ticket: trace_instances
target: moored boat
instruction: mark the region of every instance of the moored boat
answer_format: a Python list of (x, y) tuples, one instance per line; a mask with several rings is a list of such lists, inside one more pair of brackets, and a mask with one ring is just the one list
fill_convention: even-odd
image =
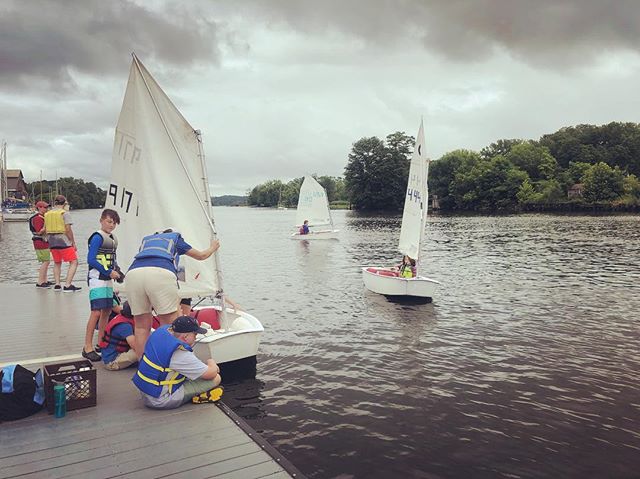
[[(122, 107), (116, 128), (112, 161), (111, 183), (109, 187), (105, 207), (115, 209), (120, 215), (121, 223), (116, 232), (119, 238), (118, 261), (123, 270), (128, 269), (144, 236), (169, 228), (179, 231), (194, 248), (204, 249), (217, 235), (213, 217), (209, 184), (200, 131), (193, 128), (182, 115), (134, 53)], [(217, 252), (206, 261), (198, 261), (183, 255), (179, 267), (184, 270), (179, 282), (179, 295), (183, 298), (200, 298), (221, 302), (220, 329), (199, 341), (198, 352), (201, 358), (212, 357), (220, 363), (256, 356), (264, 329), (258, 319), (246, 312), (228, 312), (225, 307), (219, 254)]]

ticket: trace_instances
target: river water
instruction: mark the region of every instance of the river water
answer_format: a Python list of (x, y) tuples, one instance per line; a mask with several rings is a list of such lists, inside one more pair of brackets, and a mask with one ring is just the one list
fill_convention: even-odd
[[(266, 326), (255, 378), (227, 387), (224, 400), (309, 477), (372, 478), (533, 478), (638, 477), (640, 468), (640, 320), (640, 216), (567, 216), (533, 215), (490, 217), (429, 217), (424, 250), (429, 275), (443, 283), (432, 304), (398, 304), (363, 289), (360, 266), (398, 262), (399, 217), (365, 216), (345, 211), (333, 212), (341, 240), (328, 242), (290, 241), (295, 212), (241, 208), (215, 208), (227, 293)], [(4, 224), (0, 244), (0, 282), (35, 282), (36, 265), (26, 224)], [(73, 211), (76, 235), (83, 243), (97, 225), (98, 210)], [(83, 263), (76, 278), (80, 281), (87, 272)]]

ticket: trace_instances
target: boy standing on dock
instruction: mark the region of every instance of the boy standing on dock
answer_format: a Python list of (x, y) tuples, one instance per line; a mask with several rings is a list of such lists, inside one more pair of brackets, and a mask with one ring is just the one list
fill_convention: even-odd
[(89, 266), (88, 279), (91, 313), (86, 327), (85, 342), (82, 352), (82, 356), (92, 361), (101, 361), (101, 356), (94, 350), (93, 341), (93, 335), (97, 323), (100, 341), (104, 334), (107, 321), (113, 306), (113, 279), (119, 280), (122, 274), (117, 271), (116, 253), (117, 245), (117, 239), (112, 233), (120, 221), (119, 213), (111, 209), (104, 209), (100, 218), (101, 228), (90, 236), (88, 243), (88, 249), (87, 262)]
[[(78, 266), (76, 245), (72, 228), (72, 222), (70, 214), (64, 208), (67, 203), (65, 196), (61, 195), (57, 195), (54, 200), (54, 208), (44, 214), (45, 227), (45, 231), (48, 237), (49, 246), (54, 263), (54, 269), (55, 291), (74, 292), (82, 289), (72, 284), (73, 278)], [(61, 277), (61, 270), (62, 262), (70, 263), (64, 288), (60, 285)]]
[(42, 288), (48, 288), (54, 284), (47, 281), (48, 269), (50, 263), (51, 257), (48, 243), (45, 237), (45, 224), (44, 217), (49, 205), (43, 201), (38, 201), (35, 206), (38, 212), (29, 219), (29, 227), (32, 233), (32, 239), (37, 258), (40, 263), (38, 278), (37, 287)]

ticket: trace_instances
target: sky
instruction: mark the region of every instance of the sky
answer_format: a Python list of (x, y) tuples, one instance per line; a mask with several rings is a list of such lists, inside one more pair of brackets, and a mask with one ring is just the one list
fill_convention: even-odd
[(399, 130), (414, 136), (423, 117), (428, 155), (433, 159), (458, 148), (478, 150), (501, 138), (535, 139), (566, 126), (638, 120), (640, 109), (640, 2), (633, 0), (441, 0), (215, 0), (205, 1), (4, 0), (0, 4), (0, 138), (7, 142), (8, 168), (20, 168), (28, 181), (74, 175), (105, 188), (109, 181), (114, 132), (134, 51), (191, 125), (202, 131), (212, 195), (242, 194), (269, 179), (288, 180), (308, 174), (342, 176), (353, 143), (364, 137), (384, 137)]

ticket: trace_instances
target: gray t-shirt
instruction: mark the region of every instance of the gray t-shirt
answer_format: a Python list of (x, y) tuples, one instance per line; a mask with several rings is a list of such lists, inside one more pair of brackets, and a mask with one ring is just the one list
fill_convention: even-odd
[[(194, 380), (199, 378), (207, 371), (208, 366), (197, 358), (194, 353), (181, 349), (177, 349), (173, 354), (170, 363), (169, 368), (183, 375), (189, 380)], [(184, 388), (180, 387), (171, 394), (169, 392), (168, 386), (163, 386), (161, 394), (158, 398), (153, 397), (141, 392), (142, 398), (146, 406), (153, 408), (157, 408), (168, 409), (178, 407), (181, 405), (184, 399)], [(169, 373), (167, 379), (174, 377), (176, 373)]]
[[(71, 240), (67, 237), (66, 233), (54, 233), (47, 235), (50, 249), (61, 249), (72, 246)], [(63, 214), (63, 220), (66, 225), (73, 225), (70, 213), (65, 211)]]

